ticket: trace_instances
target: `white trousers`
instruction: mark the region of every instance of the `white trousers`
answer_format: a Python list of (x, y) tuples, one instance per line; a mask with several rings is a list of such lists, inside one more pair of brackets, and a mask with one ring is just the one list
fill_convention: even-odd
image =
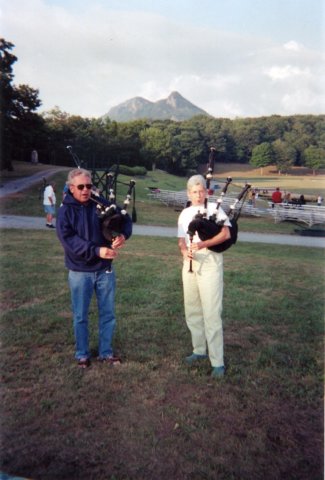
[(191, 333), (193, 352), (200, 355), (208, 354), (212, 367), (224, 366), (223, 337), (223, 331), (221, 314), (222, 312), (223, 290), (223, 255), (207, 249), (202, 249), (195, 253), (195, 257), (192, 262), (193, 273), (189, 273), (189, 261), (185, 260), (183, 266), (182, 273), (185, 316), (187, 325)]

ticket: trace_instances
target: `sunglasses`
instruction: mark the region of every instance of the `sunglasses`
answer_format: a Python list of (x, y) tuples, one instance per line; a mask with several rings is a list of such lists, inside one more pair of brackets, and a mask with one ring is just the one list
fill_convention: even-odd
[(92, 184), (78, 184), (80, 185), (76, 185), (76, 188), (81, 191), (85, 188), (89, 190), (92, 188)]

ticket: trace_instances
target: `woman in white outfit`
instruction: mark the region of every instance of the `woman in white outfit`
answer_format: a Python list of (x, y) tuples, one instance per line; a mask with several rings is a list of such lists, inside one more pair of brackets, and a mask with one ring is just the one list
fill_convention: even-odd
[[(198, 212), (203, 213), (207, 192), (205, 178), (200, 175), (194, 175), (187, 182), (187, 194), (191, 204), (181, 212), (178, 221), (178, 245), (183, 256), (183, 266), (182, 273), (185, 315), (186, 322), (191, 334), (193, 353), (185, 359), (187, 364), (192, 365), (205, 358), (209, 358), (212, 368), (211, 376), (217, 378), (221, 377), (225, 374), (223, 348), (222, 306), (223, 298), (223, 255), (210, 250), (209, 247), (222, 243), (231, 237), (229, 228), (231, 224), (227, 216), (220, 206), (217, 211), (218, 215), (217, 220), (223, 220), (224, 224), (219, 233), (212, 238), (202, 242), (196, 232), (191, 243), (188, 233), (188, 226)], [(207, 218), (216, 211), (216, 203), (207, 203)], [(193, 273), (188, 272), (191, 260)]]

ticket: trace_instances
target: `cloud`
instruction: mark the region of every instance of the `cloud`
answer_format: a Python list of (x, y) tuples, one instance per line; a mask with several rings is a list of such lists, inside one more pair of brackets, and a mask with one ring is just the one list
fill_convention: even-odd
[[(317, 99), (314, 95), (311, 94), (309, 89), (303, 88), (295, 88), (292, 93), (288, 93), (283, 96), (282, 100), (283, 108), (288, 112), (299, 111), (299, 109), (306, 109), (312, 112), (316, 106), (317, 107), (316, 103)], [(324, 95), (323, 100), (324, 102)]]
[(284, 44), (284, 47), (285, 49), (293, 51), (298, 52), (301, 50), (301, 47), (298, 42), (292, 40)]
[(309, 67), (302, 69), (298, 67), (290, 65), (286, 65), (284, 66), (273, 66), (266, 70), (266, 75), (270, 77), (274, 81), (279, 81), (287, 79), (292, 79), (301, 77), (310, 78), (311, 74)]
[(322, 86), (324, 82), (324, 58), (320, 52), (306, 49), (298, 40), (293, 39), (283, 44), (278, 44), (274, 40), (222, 31), (215, 28), (182, 23), (161, 15), (136, 11), (129, 12), (113, 10), (89, 1), (75, 14), (60, 6), (47, 5), (44, 0), (12, 0), (8, 2), (2, 0), (1, 12), (5, 39), (15, 44), (14, 54), (19, 58), (14, 68), (15, 83), (26, 83), (35, 88), (39, 88), (44, 111), (56, 106), (69, 113), (96, 117), (104, 114), (113, 106), (135, 96), (142, 96), (153, 101), (166, 97), (172, 90), (177, 90), (186, 98), (212, 115), (225, 117), (304, 113), (323, 113), (325, 104)]

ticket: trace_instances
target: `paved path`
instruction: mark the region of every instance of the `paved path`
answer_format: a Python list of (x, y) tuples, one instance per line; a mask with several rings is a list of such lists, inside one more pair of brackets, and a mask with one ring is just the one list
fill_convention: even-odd
[(65, 167), (53, 167), (53, 168), (35, 173), (35, 174), (27, 177), (23, 177), (15, 180), (10, 181), (0, 186), (0, 198), (4, 197), (8, 195), (16, 193), (33, 185), (40, 182), (45, 178), (47, 179), (56, 173), (63, 170)]
[[(264, 234), (244, 232), (239, 232), (238, 238), (238, 242), (248, 242), (257, 243), (278, 244), (321, 248), (325, 248), (325, 238), (321, 237), (310, 237), (295, 235), (269, 234)], [(27, 229), (46, 229), (45, 225), (45, 221), (43, 217), (12, 216), (13, 215), (0, 215), (0, 228)], [(177, 229), (173, 227), (149, 226), (134, 224), (133, 229), (134, 235), (173, 237), (177, 238)]]

